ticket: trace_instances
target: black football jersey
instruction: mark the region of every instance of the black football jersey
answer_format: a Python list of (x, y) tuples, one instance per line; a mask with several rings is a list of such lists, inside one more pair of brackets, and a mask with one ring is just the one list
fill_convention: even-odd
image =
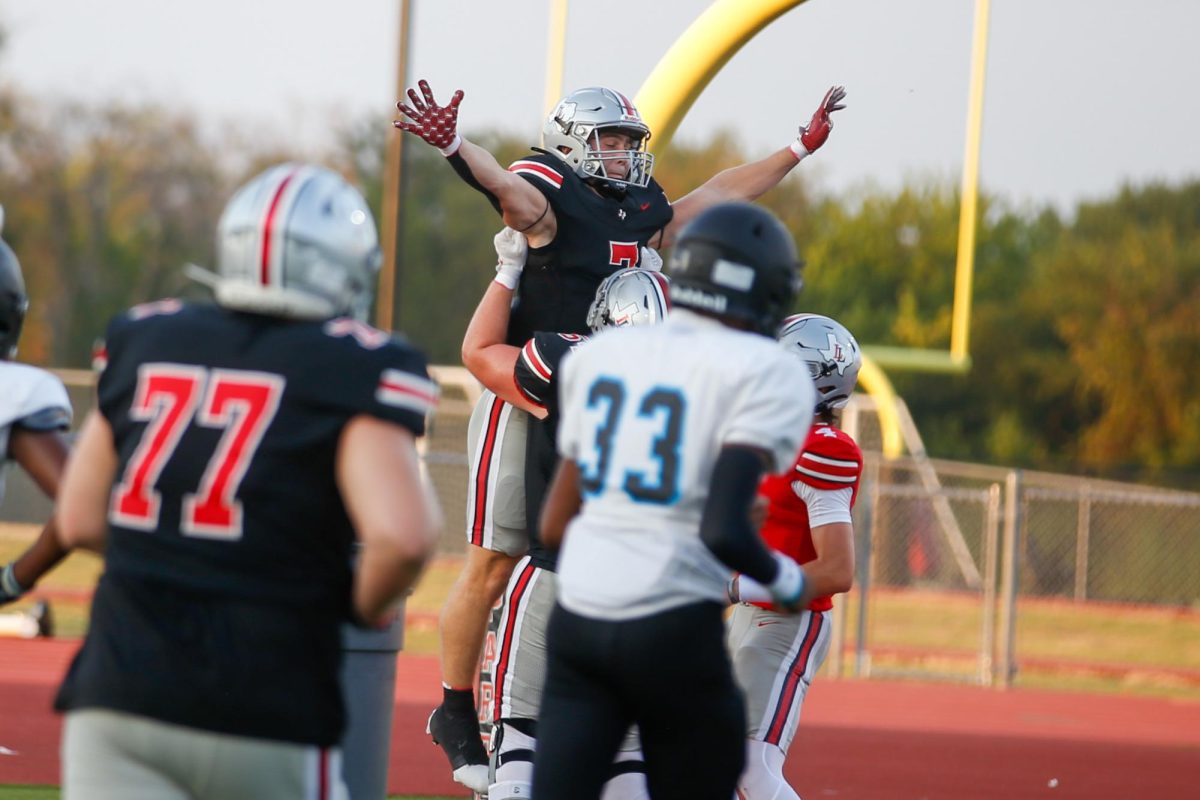
[(621, 195), (601, 194), (591, 188), (559, 158), (549, 153), (537, 152), (512, 164), (508, 169), (524, 178), (545, 195), (558, 220), (555, 240), (542, 248), (530, 248), (520, 281), (508, 331), (508, 343), (519, 347), (538, 331), (559, 331), (587, 335), (586, 314), (601, 280), (621, 268), (638, 266), (641, 246), (649, 246), (671, 219), (674, 212), (661, 187), (652, 178), (647, 188), (631, 187)]
[(107, 364), (98, 383), (98, 408), (111, 426), (119, 462), (110, 502), (106, 572), (95, 596), (91, 629), (59, 697), (60, 708), (102, 706), (220, 732), (318, 744), (336, 743), (343, 724), (338, 679), (341, 623), (349, 617), (353, 531), (334, 479), (337, 444), (344, 424), (361, 413), (393, 422), (420, 436), (437, 396), (421, 353), (390, 335), (353, 320), (292, 321), (169, 300), (138, 307), (112, 321), (107, 334)]
[(564, 356), (573, 348), (586, 340), (585, 336), (573, 333), (554, 333), (539, 331), (523, 345), (514, 369), (514, 378), (517, 388), (526, 399), (548, 412), (548, 418), (556, 417), (558, 409), (557, 386), (557, 369)]
[(529, 555), (535, 566), (553, 570), (556, 563), (556, 552), (546, 549), (541, 542), (538, 529), (541, 508), (558, 461), (555, 439), (558, 419), (558, 371), (563, 357), (587, 338), (578, 334), (564, 333), (536, 332), (523, 347), (514, 368), (514, 377), (518, 390), (529, 400), (548, 411), (547, 417), (541, 420), (531, 417), (527, 427), (525, 479), (526, 514), (530, 542)]

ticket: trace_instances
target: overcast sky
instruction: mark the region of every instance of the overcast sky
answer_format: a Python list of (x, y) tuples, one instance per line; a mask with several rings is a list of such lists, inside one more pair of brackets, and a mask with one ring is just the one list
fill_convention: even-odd
[[(286, 135), (309, 144), (320, 142), (337, 116), (393, 113), (399, 3), (388, 0), (207, 0), (185, 4), (168, 0), (0, 0), (0, 20), (10, 37), (0, 61), (0, 80), (45, 97), (165, 101), (276, 139)], [(1107, 195), (1123, 182), (1200, 177), (1200, 147), (1197, 143), (1200, 3), (1195, 0), (993, 0), (981, 170), (983, 185), (1019, 206), (1050, 202), (1066, 208), (1079, 199)], [(767, 28), (728, 64), (685, 118), (677, 136), (697, 140), (722, 126), (734, 129), (750, 158), (788, 143), (831, 83), (846, 84), (849, 100), (825, 149), (804, 167), (837, 193), (871, 183), (893, 188), (910, 175), (958, 179), (963, 151), (974, 0), (809, 0)], [(535, 139), (542, 118), (548, 0), (415, 0), (409, 78), (426, 77), (441, 96), (460, 86), (466, 93), (460, 117), (463, 128), (499, 128)], [(571, 0), (564, 86), (607, 84), (633, 96), (655, 64), (710, 0), (647, 0), (637, 3)]]

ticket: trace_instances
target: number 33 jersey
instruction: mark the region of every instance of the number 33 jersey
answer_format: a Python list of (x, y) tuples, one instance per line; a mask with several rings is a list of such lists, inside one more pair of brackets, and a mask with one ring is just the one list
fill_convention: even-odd
[(341, 429), (355, 415), (366, 414), (403, 426), (419, 437), (437, 396), (420, 353), (389, 335), (352, 320), (289, 321), (169, 300), (134, 308), (111, 323), (106, 340), (108, 361), (98, 385), (99, 409), (112, 427), (119, 462), (109, 508), (110, 538), (107, 569), (225, 596), (303, 606), (347, 602), (350, 550), (354, 535), (335, 484), (335, 459)]
[(772, 458), (774, 472), (791, 466), (811, 422), (816, 392), (803, 366), (772, 339), (728, 328), (717, 322), (676, 308), (664, 325), (607, 329), (569, 354), (562, 365), (558, 452), (578, 463), (584, 504), (580, 514), (570, 524), (560, 558), (560, 601), (572, 612), (600, 619), (631, 619), (701, 600), (723, 602), (728, 571), (699, 539), (699, 526), (717, 457), (722, 446), (737, 445), (763, 450)]

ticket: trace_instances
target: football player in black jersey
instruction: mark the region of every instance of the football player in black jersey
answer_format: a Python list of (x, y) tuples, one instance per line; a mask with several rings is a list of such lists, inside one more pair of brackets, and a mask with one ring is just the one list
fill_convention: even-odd
[[(489, 152), (459, 135), (456, 116), (464, 93), (456, 91), (446, 106), (439, 105), (424, 79), (397, 105), (402, 117), (393, 124), (441, 150), (459, 176), (488, 197), (510, 227), (527, 235), (530, 248), (526, 269), (521, 273), (506, 340), (509, 345), (523, 345), (536, 330), (586, 334), (585, 313), (601, 280), (619, 268), (640, 266), (642, 247), (669, 247), (680, 228), (704, 210), (723, 201), (755, 199), (781, 181), (799, 162), (824, 144), (832, 127), (831, 113), (843, 108), (844, 88), (832, 87), (795, 141), (765, 158), (723, 171), (671, 204), (652, 176), (653, 156), (645, 149), (651, 133), (627, 95), (600, 86), (578, 90), (561, 99), (543, 125), (541, 147), (505, 170)], [(485, 480), (484, 468), (518, 458), (524, 419), (486, 394), (487, 408), (477, 409), (478, 446), (473, 449), (467, 531), (469, 544), (465, 564), (443, 610), (441, 620), (443, 703), (430, 719), (430, 730), (443, 746), (456, 772), (483, 761), (484, 753), (472, 736), (474, 700), (470, 693), (487, 615), (521, 553), (504, 544), (505, 537), (489, 535), (524, 522), (522, 513), (509, 514), (501, 485)]]
[[(505, 591), (491, 669), (494, 700), (486, 710), (493, 726), (493, 770), (487, 796), (499, 800), (529, 797), (546, 660), (545, 643), (546, 626), (554, 601), (556, 552), (543, 546), (535, 525), (529, 525), (529, 552), (517, 565)], [(505, 344), (504, 337), (512, 300), (512, 290), (494, 280), (478, 305), (463, 341), (463, 363), (501, 398), (537, 418), (530, 425), (523, 473), (528, 520), (537, 520), (549, 482), (557, 465), (558, 375), (563, 358), (587, 339), (575, 333), (537, 332), (520, 348)], [(670, 308), (668, 280), (661, 272), (640, 269), (615, 272), (600, 284), (586, 318), (591, 334), (610, 327), (661, 323)], [(631, 733), (622, 745), (603, 796), (628, 800), (647, 797), (640, 744), (636, 735)], [(496, 236), (497, 250), (510, 265), (520, 264), (522, 235), (507, 228)]]
[[(61, 381), (49, 372), (13, 361), (28, 305), (28, 299), (17, 256), (4, 241), (0, 239), (0, 387), (0, 465), (10, 460), (20, 465), (48, 498), (56, 497), (68, 453), (68, 446), (64, 437), (72, 416), (68, 395)], [(67, 552), (58, 541), (53, 516), (35, 540), (16, 559), (0, 568), (0, 606), (16, 600), (33, 588), (37, 581), (64, 558)], [(48, 604), (39, 600), (34, 615), (22, 614), (6, 615), (0, 622), (0, 634), (9, 633), (27, 637), (52, 634), (52, 627)], [(4, 475), (0, 471), (0, 501), (4, 494)], [(0, 208), (0, 227), (4, 215)]]
[(422, 355), (408, 344), (363, 323), (380, 257), (368, 204), (341, 177), (323, 168), (286, 163), (272, 168), (245, 185), (226, 206), (218, 230), (218, 275), (212, 276), (216, 306), (165, 300), (136, 307), (114, 319), (107, 332), (107, 364), (98, 383), (98, 409), (89, 415), (68, 468), (59, 504), (61, 535), (66, 544), (103, 550), (107, 566), (95, 592), (88, 635), (57, 696), (56, 707), (65, 712), (63, 794), (80, 798), (125, 798), (135, 784), (141, 796), (216, 798), (347, 797), (337, 745), (346, 722), (339, 684), (342, 621), (377, 626), (390, 620), (395, 602), (413, 583), (434, 545), (440, 512), (421, 480), (415, 443), (437, 398)]

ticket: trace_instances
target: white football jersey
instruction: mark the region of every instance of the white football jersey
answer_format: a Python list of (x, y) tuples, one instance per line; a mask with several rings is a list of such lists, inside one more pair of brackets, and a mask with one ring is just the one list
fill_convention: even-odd
[[(12, 426), (23, 421), (38, 418), (39, 425), (48, 420), (60, 420), (64, 427), (71, 419), (71, 405), (65, 388), (59, 378), (44, 370), (23, 364), (0, 360), (0, 462), (6, 461)], [(4, 472), (0, 469), (0, 502), (4, 495)]]
[(600, 619), (627, 619), (649, 615), (699, 600), (725, 601), (724, 587), (729, 572), (699, 539), (699, 525), (720, 447), (737, 444), (762, 449), (773, 457), (775, 471), (791, 466), (812, 422), (815, 387), (801, 363), (770, 338), (731, 329), (714, 320), (677, 308), (663, 325), (607, 329), (568, 355), (561, 366), (559, 452), (579, 465), (584, 503), (581, 513), (570, 523), (559, 563), (559, 599), (572, 612)]

